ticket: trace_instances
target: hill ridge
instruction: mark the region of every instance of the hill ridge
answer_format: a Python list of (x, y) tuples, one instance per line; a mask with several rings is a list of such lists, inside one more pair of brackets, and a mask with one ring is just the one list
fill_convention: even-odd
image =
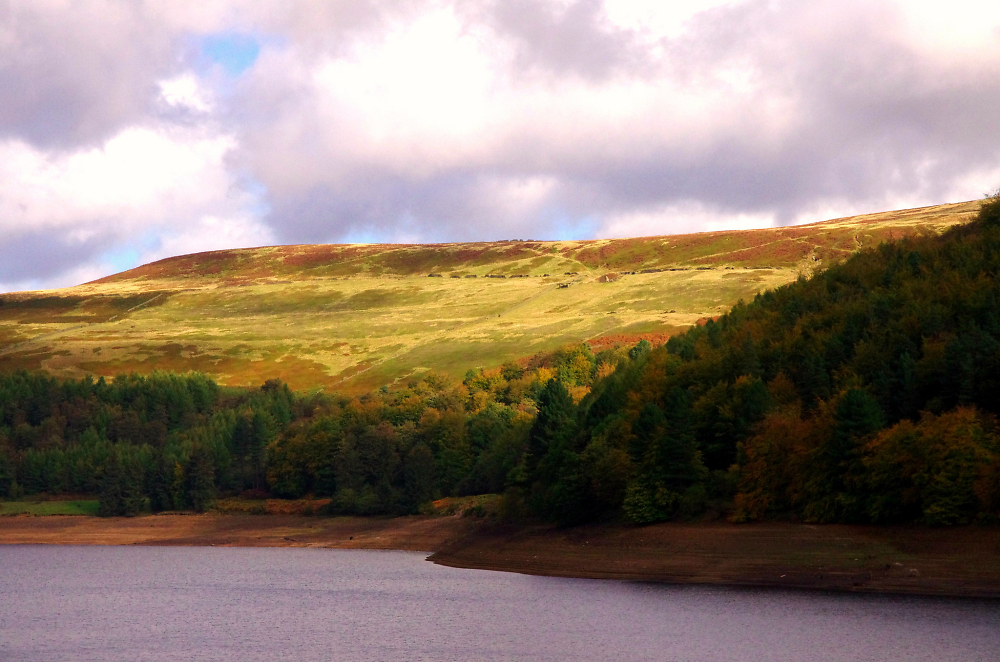
[[(0, 370), (44, 369), (64, 378), (160, 370), (205, 372), (223, 384), (254, 385), (276, 376), (297, 389), (366, 390), (411, 379), (431, 369), (457, 378), (470, 369), (490, 367), (572, 343), (634, 342), (641, 338), (662, 340), (702, 320), (717, 317), (738, 301), (810, 274), (862, 248), (901, 235), (935, 234), (969, 219), (980, 208), (980, 200), (839, 219), (802, 226), (638, 238), (573, 241), (515, 241), (437, 244), (346, 244), (281, 246), (215, 251), (171, 257), (81, 285), (57, 290), (0, 295)], [(154, 295), (161, 295), (147, 305), (128, 312)]]
[[(620, 270), (625, 271), (682, 266), (771, 266), (787, 268), (809, 261), (822, 262), (845, 257), (860, 247), (887, 240), (894, 232), (938, 232), (977, 212), (979, 200), (834, 219), (804, 225), (748, 230), (732, 230), (626, 238), (579, 240), (508, 240), (479, 242), (347, 244), (299, 244), (216, 250), (168, 257), (92, 281), (80, 287), (166, 279), (218, 276), (233, 284), (277, 278), (375, 276), (411, 276), (430, 273), (446, 275), (565, 275), (567, 271)], [(844, 232), (822, 237), (823, 231), (843, 230), (844, 226), (867, 230), (863, 238)]]

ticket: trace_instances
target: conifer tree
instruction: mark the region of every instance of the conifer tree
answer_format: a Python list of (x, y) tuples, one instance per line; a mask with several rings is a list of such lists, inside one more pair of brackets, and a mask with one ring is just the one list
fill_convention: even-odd
[(169, 459), (165, 457), (162, 450), (156, 453), (151, 463), (147, 480), (150, 503), (150, 507), (153, 513), (173, 509), (173, 501), (170, 488), (174, 465)]
[(187, 496), (189, 503), (194, 510), (204, 512), (211, 506), (215, 497), (214, 474), (214, 468), (211, 456), (203, 446), (196, 446), (192, 452), (188, 462), (186, 474), (187, 482)]
[(109, 454), (104, 470), (99, 497), (99, 515), (103, 517), (120, 516), (125, 514), (125, 499), (122, 491), (123, 473), (119, 457), (117, 452), (113, 451)]
[(529, 442), (527, 463), (529, 472), (534, 472), (552, 448), (560, 446), (574, 435), (576, 430), (576, 409), (571, 396), (561, 381), (557, 379), (551, 379), (540, 392), (538, 400), (538, 412), (529, 434)]
[(121, 480), (121, 514), (127, 516), (135, 516), (143, 510), (145, 505), (145, 494), (143, 488), (143, 469), (139, 462), (129, 457), (122, 467)]

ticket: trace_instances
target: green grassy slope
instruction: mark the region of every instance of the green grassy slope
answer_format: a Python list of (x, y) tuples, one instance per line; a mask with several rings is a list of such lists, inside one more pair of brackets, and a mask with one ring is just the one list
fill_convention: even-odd
[(99, 503), (95, 498), (91, 500), (65, 500), (33, 502), (27, 501), (0, 501), (0, 516), (19, 515), (23, 514), (40, 516), (49, 515), (78, 515), (97, 516)]
[(981, 202), (971, 202), (861, 216), (796, 227), (629, 239), (562, 242), (520, 241), (430, 245), (345, 245), (289, 246), (219, 251), (169, 258), (77, 287), (45, 292), (8, 294), (0, 298), (0, 371), (19, 368), (45, 369), (62, 376), (156, 370), (201, 370), (226, 384), (255, 384), (280, 376), (294, 388), (367, 389), (430, 370), (459, 375), (474, 367), (487, 367), (573, 342), (604, 337), (635, 339), (646, 333), (659, 338), (726, 310), (740, 299), (785, 283), (863, 247), (904, 235), (935, 233), (969, 219)]

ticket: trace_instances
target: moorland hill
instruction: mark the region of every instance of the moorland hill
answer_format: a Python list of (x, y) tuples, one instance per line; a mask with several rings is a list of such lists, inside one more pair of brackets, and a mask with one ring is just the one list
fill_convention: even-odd
[(658, 342), (704, 319), (719, 316), (740, 300), (798, 279), (864, 248), (904, 236), (933, 235), (970, 219), (982, 203), (976, 201), (852, 217), (793, 227), (589, 241), (512, 241), (423, 245), (344, 245), (284, 246), (216, 251), (168, 258), (69, 289), (8, 294), (0, 298), (0, 370), (42, 369), (63, 377), (161, 371), (203, 371), (223, 384), (247, 385), (278, 377), (296, 389), (360, 391), (405, 380), (431, 370), (454, 375), (587, 340), (595, 347), (645, 338)]

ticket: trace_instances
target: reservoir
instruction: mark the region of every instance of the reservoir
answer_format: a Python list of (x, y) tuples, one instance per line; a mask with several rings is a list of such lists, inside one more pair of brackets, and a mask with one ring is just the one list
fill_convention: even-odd
[(427, 562), (423, 553), (292, 548), (5, 546), (0, 547), (0, 661), (18, 661), (317, 661), (655, 661), (661, 662), (786, 661), (1000, 661), (1000, 602), (667, 585), (610, 581), (535, 577), (507, 573), (447, 568)]

